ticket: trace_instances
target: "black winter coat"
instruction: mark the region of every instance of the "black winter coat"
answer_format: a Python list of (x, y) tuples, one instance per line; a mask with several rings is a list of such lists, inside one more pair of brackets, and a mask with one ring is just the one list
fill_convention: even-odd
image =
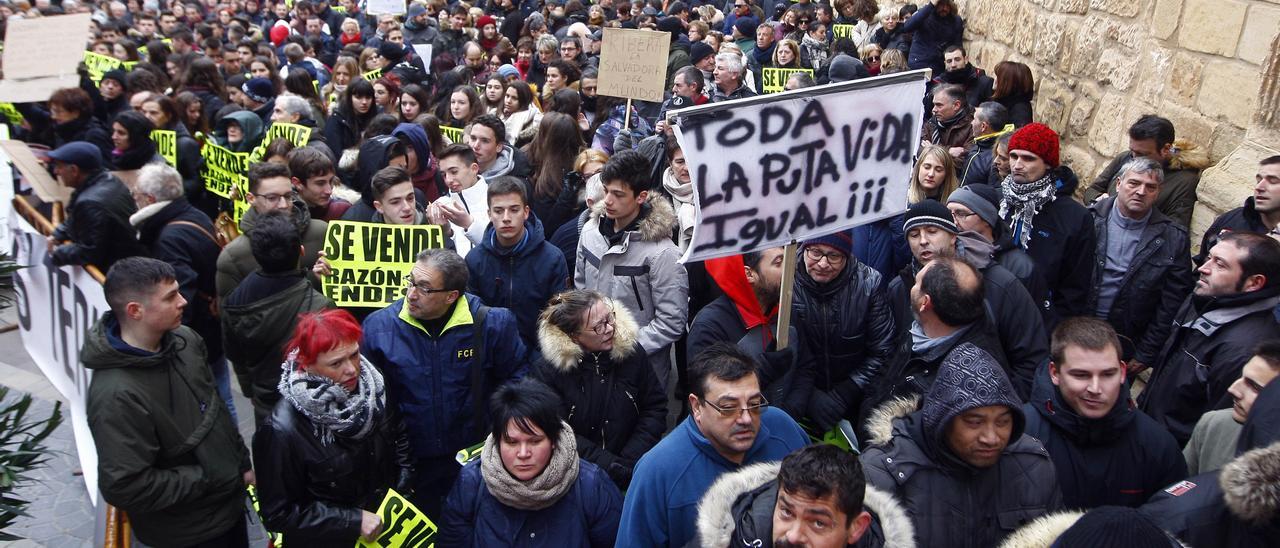
[[(258, 485), (260, 512), (268, 530), (283, 533), (290, 541), (309, 546), (350, 547), (359, 537), (363, 510), (376, 512), (389, 487), (404, 495), (408, 494), (412, 476), (408, 437), (392, 405), (387, 406), (377, 425), (361, 440), (338, 437), (326, 445), (320, 441), (312, 423), (286, 400), (279, 400), (269, 418), (261, 423), (253, 439), (253, 453)], [(373, 367), (364, 360), (363, 367)]]
[(850, 256), (843, 271), (833, 280), (824, 284), (817, 283), (802, 266), (797, 269), (795, 289), (792, 305), (792, 323), (800, 332), (799, 343), (804, 346), (804, 355), (811, 360), (815, 390), (836, 391), (852, 410), (858, 409), (865, 394), (870, 393), (893, 354), (895, 343), (895, 323), (879, 273)]
[(1260, 234), (1266, 234), (1270, 229), (1264, 224), (1260, 215), (1255, 208), (1254, 197), (1248, 197), (1242, 207), (1233, 209), (1218, 216), (1203, 234), (1200, 250), (1194, 258), (1194, 264), (1202, 265), (1207, 257), (1210, 249), (1218, 242), (1219, 235), (1223, 232), (1250, 232)]
[(1052, 176), (1057, 189), (1055, 199), (1043, 205), (1032, 221), (1032, 234), (1025, 250), (1035, 262), (1038, 271), (1044, 275), (1050, 291), (1052, 307), (1058, 318), (1092, 314), (1086, 305), (1092, 281), (1096, 237), (1094, 233), (1093, 217), (1073, 196), (1078, 183), (1076, 175), (1066, 165), (1054, 169)]
[(1154, 370), (1146, 388), (1137, 401), (1141, 409), (1168, 428), (1182, 446), (1186, 444), (1200, 416), (1208, 411), (1227, 407), (1231, 402), (1224, 399), (1228, 387), (1239, 378), (1244, 364), (1250, 359), (1257, 342), (1280, 338), (1280, 327), (1274, 318), (1274, 310), (1280, 301), (1280, 283), (1258, 291), (1208, 299), (1193, 295), (1186, 300), (1175, 317), (1171, 333), (1158, 360), (1152, 364)]
[(80, 265), (93, 264), (105, 273), (117, 260), (136, 255), (146, 255), (146, 249), (137, 239), (129, 218), (136, 210), (136, 205), (127, 187), (117, 177), (101, 170), (87, 176), (86, 180), (71, 194), (66, 220), (54, 230), (53, 236), (57, 241), (70, 240), (70, 243), (60, 245), (53, 250), (51, 257), (54, 265)]
[[(963, 68), (956, 71), (946, 71), (935, 77), (932, 82), (934, 86), (942, 84), (960, 85), (964, 88), (967, 105), (971, 108), (975, 108), (982, 103), (990, 100), (992, 95), (995, 82), (993, 78), (987, 76), (983, 70), (968, 64)], [(932, 105), (931, 99), (926, 99), (926, 104)]]
[(105, 122), (95, 117), (93, 112), (81, 113), (81, 118), (63, 123), (57, 123), (51, 117), (49, 111), (33, 103), (19, 103), (14, 105), (30, 125), (29, 140), (33, 142), (46, 145), (55, 149), (72, 141), (86, 141), (98, 147), (104, 162), (109, 161), (114, 147), (111, 138), (111, 129)]
[(994, 261), (1006, 269), (1020, 281), (1031, 297), (1036, 306), (1041, 312), (1048, 333), (1049, 326), (1056, 325), (1057, 318), (1052, 309), (1049, 290), (1044, 277), (1036, 268), (1036, 264), (1022, 248), (1013, 243), (1007, 232), (1002, 230), (1002, 234), (997, 238), (993, 254)]
[(213, 238), (215, 229), (208, 216), (180, 197), (162, 206), (159, 210), (137, 224), (140, 242), (149, 250), (150, 256), (168, 263), (174, 267), (181, 294), (187, 302), (183, 315), (183, 324), (192, 328), (204, 339), (209, 356), (216, 358), (222, 356), (223, 345), (218, 317), (214, 313), (214, 301), (216, 297), (216, 261), (221, 248)]
[[(1185, 229), (1160, 212), (1153, 209), (1141, 236), (1139, 246), (1124, 277), (1109, 311), (1105, 317), (1118, 333), (1131, 339), (1135, 346), (1135, 358), (1145, 364), (1152, 365), (1159, 355), (1172, 327), (1174, 316), (1192, 290), (1195, 278), (1189, 258), (1189, 238)], [(1107, 254), (1107, 234), (1115, 198), (1111, 197), (1094, 203), (1088, 208), (1093, 216), (1097, 236), (1093, 280), (1088, 300), (1088, 310), (1096, 310)]]
[(539, 323), (538, 339), (541, 345), (542, 356), (531, 371), (533, 377), (552, 387), (561, 396), (561, 416), (572, 428), (580, 457), (593, 463), (606, 473), (623, 490), (629, 484), (632, 470), (639, 458), (657, 443), (665, 431), (666, 403), (665, 395), (645, 352), (636, 341), (637, 325), (623, 306), (613, 304), (615, 319), (614, 345), (612, 351), (587, 353), (563, 331), (545, 321)]
[(1023, 407), (1027, 422), (1026, 434), (1042, 441), (1054, 464), (1065, 507), (1087, 509), (1105, 505), (1139, 506), (1166, 486), (1186, 477), (1186, 463), (1176, 441), (1161, 425), (1137, 409), (1130, 397), (1127, 383), (1122, 383), (1120, 396), (1110, 413), (1099, 419), (1084, 418), (1069, 407), (1052, 381), (1047, 367), (1040, 369), (1035, 380), (1031, 401)]
[(920, 396), (928, 392), (944, 359), (960, 344), (970, 343), (988, 352), (1008, 371), (1007, 360), (1000, 348), (999, 340), (990, 324), (984, 319), (970, 326), (950, 344), (925, 352), (913, 352), (911, 335), (907, 334), (899, 340), (897, 351), (887, 366), (877, 386), (874, 394), (864, 399), (862, 416), (867, 416), (872, 411), (894, 398)]

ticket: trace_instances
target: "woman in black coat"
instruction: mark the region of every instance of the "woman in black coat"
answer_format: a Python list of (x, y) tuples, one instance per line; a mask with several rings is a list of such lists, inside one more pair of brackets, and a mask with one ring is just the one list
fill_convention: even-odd
[(352, 547), (358, 538), (373, 540), (384, 525), (376, 512), (389, 487), (407, 497), (411, 474), (408, 438), (387, 399), (382, 374), (359, 353), (361, 327), (347, 311), (332, 309), (304, 315), (298, 322), (293, 339), (284, 345), (286, 358), (279, 387), (283, 398), (253, 436), (253, 453), (258, 485), (261, 515), (268, 530), (282, 533), (292, 543), (308, 546)]
[(647, 355), (636, 339), (639, 327), (625, 308), (593, 290), (572, 290), (553, 297), (539, 319), (538, 336), (542, 356), (531, 374), (557, 391), (561, 399), (561, 417), (573, 428), (579, 456), (597, 465), (622, 489), (626, 488), (637, 460), (658, 442), (665, 430), (666, 400), (661, 385), (648, 361)]
[(113, 149), (110, 163), (113, 170), (120, 171), (138, 170), (146, 164), (165, 161), (158, 154), (154, 143), (150, 136), (154, 126), (146, 117), (135, 111), (124, 111), (117, 115), (111, 124)]

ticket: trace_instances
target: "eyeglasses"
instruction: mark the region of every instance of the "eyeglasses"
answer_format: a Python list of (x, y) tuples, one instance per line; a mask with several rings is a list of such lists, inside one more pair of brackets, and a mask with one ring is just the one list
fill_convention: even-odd
[(591, 331), (597, 335), (603, 335), (616, 325), (616, 312), (611, 310), (609, 314), (591, 326), (590, 327)]
[(976, 213), (970, 212), (957, 211), (953, 211), (952, 214), (953, 219), (958, 222), (962, 222), (971, 217), (976, 215)]
[(805, 256), (816, 264), (826, 259), (828, 263), (833, 266), (838, 266), (844, 264), (846, 257), (843, 253), (838, 252), (824, 253), (813, 246), (805, 248)]
[(753, 417), (759, 417), (762, 413), (765, 407), (769, 405), (768, 401), (762, 396), (757, 402), (748, 402), (747, 407), (734, 407), (724, 408), (708, 400), (701, 400), (706, 404), (718, 412), (724, 418), (733, 418), (738, 417), (744, 410)]
[(802, 19), (804, 20), (800, 20), (796, 23), (799, 25), (808, 25), (810, 22), (810, 20), (806, 19)]
[(287, 193), (275, 194), (254, 194), (255, 199), (261, 199), (268, 203), (275, 203), (284, 200), (288, 201), (293, 199), (294, 194), (293, 190)]
[(872, 56), (868, 57), (868, 62), (876, 62), (880, 61), (881, 57), (879, 56)]
[(405, 276), (406, 286), (406, 291), (415, 290), (422, 294), (445, 293), (453, 290), (445, 289), (434, 289), (432, 288), (424, 282), (414, 282), (412, 276)]

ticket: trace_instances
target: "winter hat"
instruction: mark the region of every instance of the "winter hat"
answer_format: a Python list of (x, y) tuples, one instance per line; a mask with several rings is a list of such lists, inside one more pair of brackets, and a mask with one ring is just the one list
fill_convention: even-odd
[(117, 81), (122, 87), (126, 87), (126, 73), (120, 69), (112, 69), (104, 73), (101, 80), (108, 80), (108, 79)]
[[(991, 354), (971, 343), (964, 343), (953, 349), (938, 368), (934, 382), (924, 397), (921, 407), (921, 424), (928, 439), (922, 441), (938, 449), (944, 448), (947, 427), (954, 418), (970, 410), (982, 407), (1002, 405), (1010, 409), (1014, 424), (1009, 440), (1010, 444), (1016, 442), (1024, 432), (1026, 420), (1021, 401), (1002, 366)], [(1072, 544), (1069, 546), (1090, 546)]]
[(272, 100), (277, 94), (273, 85), (269, 79), (261, 77), (256, 77), (250, 79), (241, 86), (241, 90), (253, 100), (258, 103), (266, 103)]
[(1144, 514), (1133, 508), (1114, 506), (1104, 506), (1092, 509), (1083, 515), (1054, 541), (1050, 548), (1081, 546), (1087, 546), (1093, 548), (1167, 548), (1174, 545), (1170, 536)]
[(691, 44), (689, 53), (691, 64), (695, 65), (707, 57), (714, 55), (715, 52), (711, 46), (705, 43), (699, 41)]
[(843, 54), (838, 54), (830, 61), (828, 73), (829, 83), (835, 83), (844, 82), (869, 77), (869, 73), (863, 64), (857, 59), (851, 56)]
[(402, 45), (393, 42), (385, 41), (380, 44), (378, 51), (378, 55), (390, 61), (393, 64), (399, 63), (405, 56), (405, 51)]
[(545, 28), (547, 24), (544, 16), (539, 12), (533, 12), (525, 20), (527, 28), (532, 29), (538, 28), (540, 27)]
[(427, 13), (427, 9), (424, 5), (420, 3), (415, 2), (411, 3), (407, 11), (407, 17), (411, 19), (425, 14)]
[(1060, 145), (1058, 133), (1042, 123), (1031, 123), (1018, 130), (1012, 135), (1008, 146), (1008, 150), (1023, 150), (1036, 155), (1051, 167), (1059, 167), (1059, 149)]
[(514, 77), (519, 78), (519, 72), (517, 68), (511, 64), (502, 64), (497, 70), (498, 74), (505, 78), (509, 78)]
[(972, 184), (959, 188), (948, 197), (948, 203), (957, 203), (968, 208), (991, 227), (996, 228), (1001, 222), (998, 212), (998, 208), (1000, 200), (1000, 193), (992, 186), (985, 184)]
[(802, 251), (809, 246), (814, 245), (825, 245), (833, 248), (843, 253), (847, 256), (852, 254), (852, 246), (853, 244), (851, 231), (844, 230), (839, 232), (832, 234), (808, 240), (802, 243), (801, 248)]
[(916, 227), (925, 226), (936, 226), (953, 234), (957, 234), (958, 230), (948, 209), (938, 201), (926, 199), (909, 207), (904, 216), (903, 232), (905, 233)]
[(491, 24), (496, 26), (496, 20), (490, 15), (487, 14), (480, 17), (476, 20), (475, 27), (478, 29), (483, 29), (487, 25)]
[(277, 25), (272, 27), (269, 33), (269, 38), (273, 45), (277, 47), (281, 46), (290, 34), (290, 28), (286, 25)]
[(754, 37), (758, 28), (758, 24), (755, 19), (751, 17), (740, 18), (735, 21), (734, 27), (743, 37)]
[(49, 158), (59, 162), (74, 165), (85, 171), (95, 170), (101, 167), (103, 162), (101, 150), (96, 146), (86, 141), (72, 141), (48, 153)]
[(657, 24), (657, 30), (661, 32), (667, 32), (671, 34), (670, 39), (673, 42), (677, 40), (684, 30), (683, 24), (679, 18), (672, 16), (668, 16), (659, 20)]

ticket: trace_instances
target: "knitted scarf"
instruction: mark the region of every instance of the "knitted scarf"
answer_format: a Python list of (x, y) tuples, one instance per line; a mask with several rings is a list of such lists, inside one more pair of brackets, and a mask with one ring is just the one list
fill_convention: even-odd
[(509, 473), (503, 464), (495, 439), (492, 435), (488, 436), (481, 453), (481, 470), (483, 479), (490, 493), (504, 505), (520, 510), (535, 511), (550, 507), (563, 498), (575, 484), (579, 471), (579, 459), (577, 454), (575, 436), (570, 426), (562, 421), (562, 430), (554, 445), (550, 461), (541, 474), (527, 481), (518, 480)]
[(384, 414), (386, 401), (383, 378), (380, 372), (362, 356), (357, 388), (355, 393), (348, 393), (346, 389), (328, 378), (310, 373), (297, 367), (298, 350), (294, 348), (281, 366), (283, 371), (278, 389), (285, 399), (311, 422), (316, 436), (324, 446), (330, 445), (336, 437), (360, 440), (368, 435)]
[(1017, 183), (1010, 175), (1005, 178), (1001, 185), (1002, 196), (999, 215), (1008, 222), (1013, 231), (1013, 237), (1020, 247), (1028, 249), (1033, 226), (1033, 218), (1043, 206), (1055, 199), (1057, 189), (1050, 171), (1038, 180), (1027, 183)]
[(946, 120), (936, 117), (931, 118), (929, 124), (931, 128), (931, 142), (940, 144), (942, 140), (942, 134), (949, 128), (960, 120), (966, 113), (966, 108), (962, 107), (958, 112)]

